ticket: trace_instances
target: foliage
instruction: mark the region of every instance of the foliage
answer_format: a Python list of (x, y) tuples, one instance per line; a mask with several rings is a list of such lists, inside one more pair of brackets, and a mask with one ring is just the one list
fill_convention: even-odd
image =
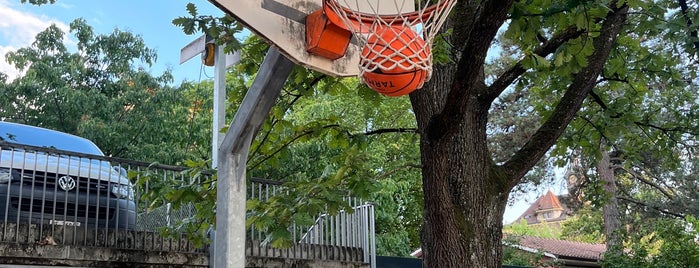
[[(129, 177), (139, 189), (149, 189), (141, 193), (139, 200), (139, 211), (156, 211), (169, 205), (173, 211), (185, 210), (187, 215), (181, 218), (173, 219), (174, 226), (162, 226), (159, 230), (163, 235), (178, 236), (183, 233), (187, 233), (187, 238), (197, 247), (201, 247), (209, 243), (210, 232), (215, 224), (215, 210), (216, 192), (216, 173), (208, 167), (208, 161), (185, 161), (185, 169), (172, 178), (164, 178), (157, 170), (149, 169), (139, 172), (130, 172)], [(149, 215), (140, 215), (144, 218), (149, 218)]]
[(522, 219), (518, 222), (515, 222), (508, 225), (504, 226), (503, 233), (510, 235), (521, 236), (531, 236), (544, 238), (557, 239), (561, 238), (561, 232), (560, 228), (557, 223), (555, 224), (545, 222), (538, 224), (533, 225), (527, 224), (526, 219)]
[(586, 205), (576, 211), (574, 216), (568, 219), (562, 224), (561, 235), (561, 239), (566, 240), (583, 242), (588, 243), (603, 243), (605, 238), (604, 235), (604, 226), (602, 219), (601, 211), (598, 209), (594, 209), (591, 205)]
[(172, 20), (172, 23), (177, 26), (181, 27), (184, 33), (190, 35), (199, 32), (205, 33), (205, 34), (214, 39), (217, 44), (226, 44), (225, 48), (226, 52), (236, 51), (240, 49), (241, 45), (238, 39), (235, 35), (240, 33), (243, 29), (242, 25), (238, 23), (229, 15), (219, 18), (208, 15), (199, 15), (196, 7), (193, 3), (189, 3), (185, 6), (190, 17), (179, 17)]
[[(421, 200), (419, 193), (420, 184), (415, 169), (415, 136), (410, 133), (410, 114), (401, 111), (409, 111), (406, 101), (398, 99), (381, 103), (377, 103), (367, 98), (365, 88), (361, 89), (359, 94), (348, 91), (357, 84), (335, 88), (319, 83), (320, 92), (316, 91), (313, 99), (299, 98), (293, 109), (274, 113), (269, 121), (262, 127), (260, 137), (254, 142), (249, 162), (250, 172), (253, 176), (286, 181), (285, 185), (290, 191), (290, 197), (276, 197), (276, 199), (297, 197), (293, 200), (275, 201), (260, 204), (256, 203), (249, 222), (257, 228), (263, 228), (271, 233), (284, 228), (285, 219), (292, 217), (288, 211), (303, 211), (302, 215), (316, 215), (323, 209), (332, 214), (337, 212), (334, 206), (344, 196), (364, 197), (376, 204), (377, 250), (383, 254), (392, 255), (406, 255), (419, 246), (418, 231), (421, 216), (420, 212)], [(389, 129), (383, 128), (397, 123), (406, 127)], [(280, 226), (270, 226), (263, 223), (271, 219)], [(264, 215), (253, 212), (266, 211)]]
[(56, 0), (20, 0), (21, 3), (29, 3), (35, 5), (51, 4), (55, 3)]
[[(350, 210), (343, 198), (349, 196), (372, 200), (377, 206), (377, 240), (379, 253), (394, 255), (406, 255), (419, 246), (418, 230), (421, 220), (421, 199), (419, 188), (417, 150), (413, 118), (406, 98), (380, 102), (375, 94), (365, 87), (358, 87), (356, 79), (343, 81), (301, 68), (296, 68), (277, 102), (252, 145), (248, 161), (249, 173), (252, 177), (267, 178), (284, 182), (283, 188), (288, 190), (288, 195), (276, 195), (266, 202), (248, 201), (248, 225), (270, 235), (264, 242), (277, 246), (287, 246), (291, 243), (287, 226), (307, 224), (322, 213), (336, 214), (341, 210)], [(252, 36), (244, 41), (242, 61), (227, 74), (228, 118), (232, 118), (254, 78), (268, 46), (257, 37)], [(143, 173), (141, 183), (148, 182), (152, 189), (147, 197), (154, 208), (167, 204), (183, 206), (197, 196), (195, 204), (204, 208), (215, 207), (215, 200), (208, 192), (212, 190), (199, 184), (179, 184), (175, 182), (156, 182), (156, 178)], [(189, 232), (189, 236), (201, 241), (206, 239), (205, 227), (215, 223), (215, 214), (199, 213), (196, 218), (185, 219), (175, 228)], [(201, 106), (189, 107), (190, 111), (207, 111), (211, 99), (209, 95), (195, 102)], [(196, 92), (200, 86), (208, 86), (208, 82), (200, 84), (184, 84), (184, 92)], [(201, 168), (198, 164), (186, 172), (196, 172)]]
[[(493, 156), (494, 160), (501, 163), (504, 162), (514, 154), (516, 150), (526, 143), (529, 138), (540, 124), (542, 118), (532, 110), (530, 109), (532, 100), (526, 90), (516, 89), (499, 97), (494, 103), (490, 110), (491, 115), (488, 122), (488, 144)], [(543, 157), (532, 170), (528, 172), (521, 183), (516, 186), (510, 193), (510, 199), (514, 200), (530, 194), (545, 185), (553, 185), (556, 177), (553, 171), (556, 165), (551, 158)], [(511, 58), (507, 57), (499, 57), (493, 62), (488, 64), (489, 73), (494, 72), (504, 65), (511, 64)]]
[[(696, 101), (699, 96), (696, 92), (697, 66), (691, 59), (695, 53), (695, 48), (687, 45), (692, 33), (696, 35), (696, 26), (687, 27), (686, 19), (681, 12), (671, 11), (676, 8), (678, 1), (658, 1), (652, 2), (636, 1), (628, 3), (631, 10), (627, 32), (621, 35), (587, 100), (558, 143), (553, 153), (562, 162), (568, 160), (579, 184), (572, 187), (577, 194), (583, 194), (593, 207), (598, 209), (606, 206), (604, 215), (582, 214), (563, 233), (571, 238), (587, 240), (601, 239), (603, 233), (607, 234), (606, 242), (610, 251), (623, 250), (615, 245), (615, 236), (626, 234), (621, 230), (614, 230), (613, 226), (629, 226), (633, 229), (640, 228), (639, 219), (655, 219), (664, 220), (666, 216), (681, 217), (691, 212), (693, 190), (678, 186), (695, 184), (693, 178), (686, 176), (689, 165), (681, 164), (692, 160), (696, 145)], [(610, 193), (604, 187), (606, 183), (597, 172), (597, 164), (608, 151), (612, 159), (611, 167), (614, 171), (613, 184), (618, 190)], [(623, 213), (613, 213), (617, 209)]]
[(157, 59), (155, 51), (147, 47), (140, 36), (117, 30), (105, 35), (95, 34), (83, 19), (77, 19), (70, 24), (70, 32), (77, 42), (77, 51), (73, 52), (66, 45), (66, 34), (54, 25), (39, 33), (32, 45), (7, 54), (7, 60), (17, 68), (24, 71), (24, 75), (11, 81), (4, 80), (0, 88), (0, 119), (40, 126), (78, 135), (92, 140), (104, 150), (105, 154), (118, 157), (170, 164), (182, 163), (187, 158), (208, 159), (207, 140), (210, 135), (207, 131), (210, 120), (209, 108), (211, 104), (210, 84), (183, 83), (178, 89), (166, 84), (173, 80), (169, 71), (159, 76), (151, 76), (141, 64), (150, 65)]
[(670, 219), (668, 220), (645, 221), (645, 225), (649, 228), (642, 228), (646, 231), (630, 234), (624, 245), (624, 254), (605, 256), (604, 267), (697, 267), (699, 264), (699, 244), (696, 240), (699, 235), (699, 222), (694, 216), (688, 216), (683, 220)]

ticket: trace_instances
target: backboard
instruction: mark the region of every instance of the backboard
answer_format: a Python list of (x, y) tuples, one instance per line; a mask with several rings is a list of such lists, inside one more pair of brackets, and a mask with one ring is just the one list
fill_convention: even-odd
[[(209, 0), (209, 1), (237, 19), (257, 34), (275, 46), (286, 56), (295, 63), (324, 73), (329, 75), (342, 77), (359, 75), (359, 61), (362, 48), (358, 47), (356, 42), (351, 42), (344, 57), (334, 60), (310, 54), (306, 51), (306, 38), (305, 19), (307, 15), (322, 8), (322, 0)], [(387, 14), (396, 14), (396, 2), (414, 3), (413, 0), (350, 0), (358, 6), (369, 6), (373, 8), (385, 6)], [(413, 11), (413, 4), (404, 4), (400, 13)], [(367, 1), (375, 3), (371, 4), (362, 3)], [(376, 13), (374, 9), (371, 13)]]

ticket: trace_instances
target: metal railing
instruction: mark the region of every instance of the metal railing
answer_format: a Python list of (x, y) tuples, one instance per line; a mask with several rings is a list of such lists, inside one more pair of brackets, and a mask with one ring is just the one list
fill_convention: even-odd
[(373, 204), (367, 203), (362, 204), (355, 199), (349, 199), (350, 203), (354, 212), (350, 213), (343, 211), (337, 215), (322, 214), (316, 221), (314, 225), (310, 227), (298, 243), (307, 243), (337, 246), (343, 248), (361, 248), (364, 262), (371, 263), (375, 268), (376, 258), (374, 223), (374, 209)]
[[(290, 227), (291, 239), (294, 243), (291, 247), (284, 249), (277, 249), (262, 245), (261, 241), (266, 238), (266, 234), (258, 231), (252, 225), (247, 232), (247, 239), (252, 243), (248, 245), (248, 256), (275, 257), (283, 257), (297, 259), (305, 259), (351, 261), (368, 263), (375, 267), (376, 251), (375, 247), (374, 206), (370, 203), (363, 202), (356, 198), (343, 198), (354, 211), (341, 211), (336, 215), (321, 214), (316, 217), (314, 224), (306, 226), (293, 225)], [(285, 193), (285, 189), (279, 182), (262, 179), (252, 178), (248, 189), (248, 198), (264, 201), (275, 195)]]
[[(46, 148), (27, 146), (0, 141), (0, 242), (50, 244), (103, 247), (155, 251), (188, 252), (202, 252), (208, 249), (195, 247), (182, 232), (172, 236), (163, 236), (156, 230), (171, 226), (196, 214), (194, 206), (181, 206), (176, 210), (171, 204), (163, 204), (154, 208), (147, 195), (161, 181), (191, 183), (183, 167), (160, 165), (123, 159), (83, 154)], [(247, 256), (353, 261), (375, 264), (374, 209), (372, 204), (362, 202), (354, 198), (345, 198), (354, 213), (342, 211), (336, 215), (319, 215), (312, 226), (290, 226), (294, 243), (291, 248), (277, 249), (263, 245), (264, 234), (251, 228), (247, 232)], [(248, 198), (264, 200), (275, 194), (285, 194), (280, 182), (252, 178), (248, 187)], [(148, 176), (147, 181), (140, 176)]]
[(201, 250), (193, 246), (183, 234), (175, 237), (162, 236), (157, 232), (158, 228), (167, 226), (173, 216), (187, 217), (187, 211), (169, 211), (165, 208), (153, 210), (149, 209), (149, 201), (140, 199), (143, 193), (149, 191), (148, 184), (144, 187), (135, 187), (125, 174), (132, 171), (137, 174), (148, 169), (152, 174), (161, 175), (164, 180), (181, 180), (184, 168), (151, 164), (134, 161), (10, 143), (0, 141), (0, 241), (5, 242), (104, 247), (126, 249), (137, 249), (155, 251), (196, 252)]

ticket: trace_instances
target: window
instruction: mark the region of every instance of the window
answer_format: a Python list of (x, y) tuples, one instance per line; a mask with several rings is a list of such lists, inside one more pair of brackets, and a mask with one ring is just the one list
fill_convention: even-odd
[(552, 217), (552, 212), (546, 212), (542, 214), (542, 217), (545, 219), (551, 219)]

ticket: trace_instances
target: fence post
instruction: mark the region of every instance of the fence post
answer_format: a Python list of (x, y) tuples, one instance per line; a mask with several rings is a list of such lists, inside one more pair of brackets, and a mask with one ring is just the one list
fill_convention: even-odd
[(370, 252), (371, 255), (370, 260), (371, 268), (376, 268), (376, 257), (375, 228), (374, 209), (374, 205), (370, 203), (369, 204), (369, 222)]

